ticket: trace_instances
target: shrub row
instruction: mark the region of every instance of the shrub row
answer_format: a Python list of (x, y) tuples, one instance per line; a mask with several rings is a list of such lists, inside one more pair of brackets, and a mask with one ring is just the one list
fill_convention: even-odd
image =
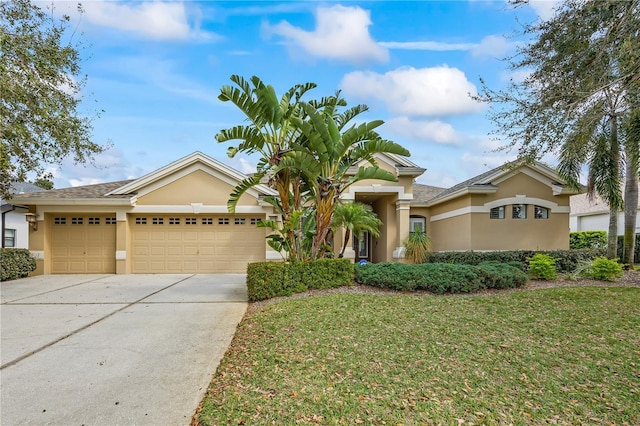
[(11, 280), (26, 277), (28, 274), (36, 269), (36, 262), (27, 249), (0, 248), (0, 281)]
[(514, 251), (497, 251), (483, 252), (475, 251), (453, 252), (434, 252), (430, 254), (427, 260), (428, 263), (441, 263), (460, 264), (477, 265), (486, 261), (506, 263), (513, 266), (517, 263), (521, 264), (520, 269), (526, 270), (528, 263), (527, 258), (533, 257), (537, 253), (547, 254), (556, 260), (555, 266), (558, 272), (569, 272), (575, 270), (580, 263), (586, 262), (590, 262), (597, 257), (604, 255), (607, 249), (585, 249), (583, 250), (565, 250), (543, 251), (522, 250)]
[(403, 291), (424, 290), (439, 294), (446, 293), (468, 293), (488, 288), (510, 288), (522, 286), (527, 282), (527, 276), (523, 271), (511, 265), (498, 262), (482, 262), (477, 265), (441, 263), (407, 264), (395, 263), (384, 263), (360, 265), (355, 265), (355, 281), (361, 284)]
[(352, 261), (348, 259), (320, 259), (306, 262), (266, 262), (250, 263), (247, 268), (247, 277), (248, 297), (250, 301), (257, 301), (282, 296), (288, 296), (295, 293), (303, 292), (309, 289), (320, 289), (353, 285), (354, 267)]

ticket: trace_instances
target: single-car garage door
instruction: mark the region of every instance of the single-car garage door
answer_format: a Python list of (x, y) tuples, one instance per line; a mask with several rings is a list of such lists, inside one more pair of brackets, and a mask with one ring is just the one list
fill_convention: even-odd
[(246, 215), (135, 215), (129, 219), (132, 227), (132, 272), (137, 273), (246, 273), (246, 263), (265, 260), (265, 229), (255, 227), (261, 217)]
[(51, 252), (51, 267), (52, 273), (116, 273), (115, 251), (116, 243), (116, 219), (114, 214), (95, 214), (87, 215), (57, 214), (52, 217)]

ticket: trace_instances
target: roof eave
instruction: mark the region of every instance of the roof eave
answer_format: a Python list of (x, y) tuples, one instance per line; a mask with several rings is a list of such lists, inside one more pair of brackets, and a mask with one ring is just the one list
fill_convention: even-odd
[(426, 207), (430, 207), (465, 195), (480, 194), (491, 194), (497, 192), (498, 188), (493, 185), (475, 185), (468, 187), (462, 188), (459, 190), (446, 195), (440, 198), (435, 198), (426, 202)]
[(14, 199), (16, 204), (29, 205), (76, 205), (105, 206), (109, 205), (116, 206), (130, 206), (135, 204), (135, 197), (130, 198), (36, 198)]

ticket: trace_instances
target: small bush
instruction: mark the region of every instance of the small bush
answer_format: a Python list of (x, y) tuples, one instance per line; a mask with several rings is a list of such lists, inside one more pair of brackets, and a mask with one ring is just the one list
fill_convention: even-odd
[(429, 236), (424, 232), (418, 229), (418, 231), (410, 233), (408, 239), (403, 243), (406, 250), (406, 257), (411, 263), (415, 264), (424, 263), (426, 260), (431, 250), (431, 241)]
[(595, 259), (590, 266), (589, 271), (592, 278), (599, 280), (611, 281), (615, 281), (622, 276), (623, 272), (622, 266), (615, 260), (611, 260), (603, 256)]
[(531, 279), (535, 279), (552, 280), (557, 279), (556, 260), (547, 254), (539, 253), (527, 259), (529, 263), (528, 274)]
[[(478, 266), (485, 274), (484, 282), (487, 288), (501, 289), (508, 288), (513, 288), (523, 286), (528, 280), (527, 274), (518, 266), (497, 262), (481, 262)], [(511, 262), (517, 265), (523, 265), (519, 262)]]
[(275, 297), (286, 296), (312, 289), (328, 288), (349, 285), (353, 284), (353, 263), (347, 259), (322, 259), (306, 262), (266, 262), (250, 263), (247, 268), (247, 279), (248, 297), (250, 301), (264, 300)]
[(2, 248), (0, 251), (0, 281), (4, 281), (17, 279), (25, 277), (31, 272), (36, 269), (36, 262), (27, 249)]
[(527, 277), (521, 270), (505, 264), (491, 263), (476, 266), (472, 265), (436, 263), (415, 264), (385, 263), (356, 265), (355, 270), (356, 283), (403, 291), (424, 290), (439, 294), (446, 293), (468, 293), (487, 288), (504, 288), (520, 286), (527, 282)]

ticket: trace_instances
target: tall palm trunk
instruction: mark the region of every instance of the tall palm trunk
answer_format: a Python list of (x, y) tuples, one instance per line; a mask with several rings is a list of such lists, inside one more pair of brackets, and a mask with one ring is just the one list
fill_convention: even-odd
[[(607, 257), (610, 259), (614, 259), (618, 257), (617, 254), (618, 228), (617, 224), (618, 220), (618, 212), (619, 210), (617, 205), (610, 205), (609, 225), (607, 249)], [(615, 115), (611, 115), (609, 120), (610, 126), (610, 147), (612, 159), (612, 168), (611, 172), (612, 176), (619, 176), (620, 153), (619, 148), (617, 118)]]
[(628, 265), (631, 269), (634, 263), (635, 243), (635, 237), (636, 219), (638, 207), (638, 184), (637, 155), (633, 147), (633, 141), (628, 140), (625, 145), (626, 159), (626, 166), (625, 171), (626, 175), (625, 184), (624, 211), (624, 236), (623, 255), (622, 262)]
[(340, 252), (338, 257), (341, 258), (343, 258), (345, 253), (348, 242), (351, 235), (351, 230), (347, 227), (345, 230), (345, 235), (341, 251)]

